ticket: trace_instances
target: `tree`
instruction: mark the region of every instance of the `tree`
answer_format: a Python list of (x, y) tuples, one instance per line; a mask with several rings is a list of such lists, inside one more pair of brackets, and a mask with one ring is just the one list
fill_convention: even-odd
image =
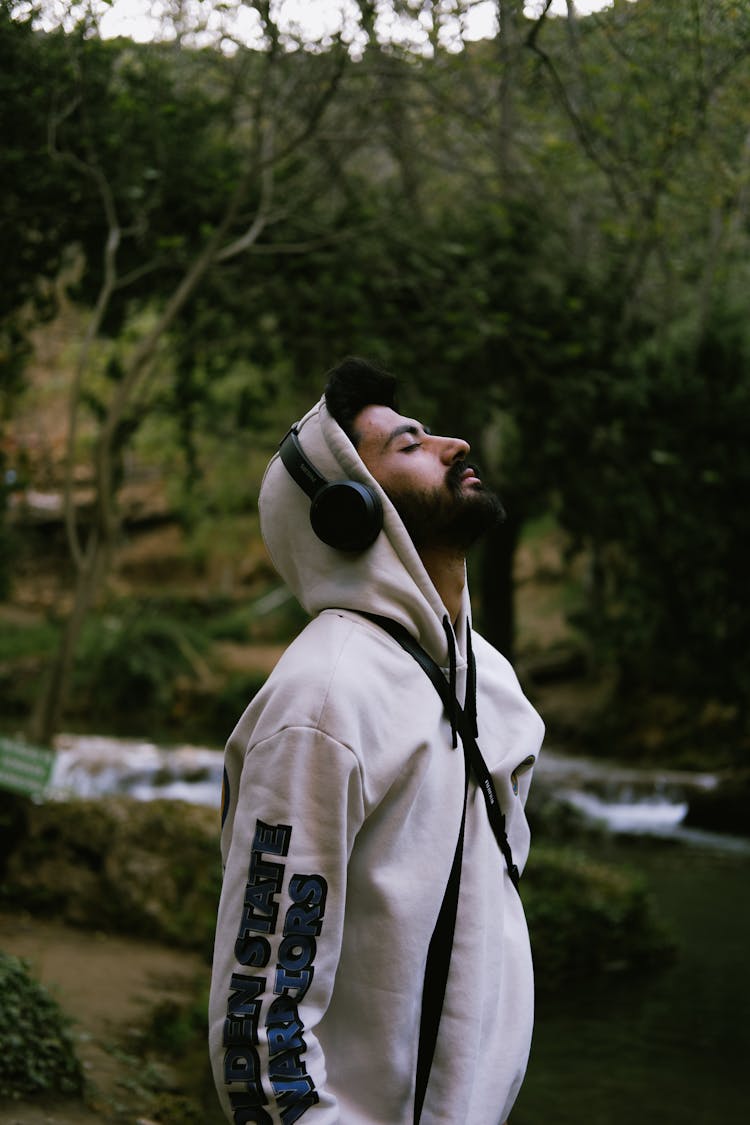
[[(183, 24), (177, 42), (137, 48), (70, 33), (25, 40), (26, 50), (57, 51), (50, 131), (56, 163), (49, 163), (72, 202), (60, 243), (78, 242), (87, 263), (77, 293), (95, 309), (90, 345), (80, 361), (80, 402), (97, 402), (103, 424), (97, 453), (99, 559), (115, 535), (117, 461), (147, 406), (165, 402), (178, 421), (189, 477), (199, 479), (201, 419), (252, 426), (274, 401), (273, 372), (282, 372), (290, 387), (308, 388), (339, 355), (359, 350), (408, 377), (411, 408), (444, 430), (478, 436), (513, 517), (482, 563), (483, 628), (505, 652), (512, 646), (512, 549), (525, 518), (551, 506), (572, 538), (592, 559), (591, 637), (607, 646), (627, 677), (649, 666), (648, 647), (682, 628), (684, 685), (711, 645), (709, 619), (725, 620), (731, 603), (716, 570), (701, 588), (694, 565), (680, 572), (681, 593), (673, 605), (675, 560), (691, 543), (690, 524), (672, 519), (670, 491), (707, 472), (744, 485), (742, 464), (726, 465), (675, 434), (670, 407), (693, 438), (712, 416), (711, 451), (734, 416), (711, 405), (716, 372), (745, 359), (735, 294), (746, 292), (748, 180), (748, 18), (743, 6), (725, 0), (657, 3), (618, 3), (598, 16), (552, 20), (546, 3), (530, 21), (516, 4), (499, 4), (500, 41), (461, 44), (454, 33), (470, 4), (360, 2), (352, 53), (340, 38), (317, 50), (293, 50), (267, 4), (250, 5), (266, 27), (263, 50), (196, 50)], [(388, 38), (381, 22), (391, 6), (422, 29), (420, 48)], [(685, 631), (683, 606), (711, 591), (699, 630)], [(723, 498), (726, 569), (742, 540)], [(737, 418), (744, 418), (744, 375), (728, 396)], [(72, 542), (84, 562), (87, 539), (69, 515)], [(700, 490), (702, 519), (708, 522), (712, 487)], [(648, 464), (634, 489), (632, 465)], [(653, 566), (654, 536), (665, 565)]]
[[(309, 163), (302, 165), (339, 85), (348, 57), (340, 41), (321, 54), (287, 49), (266, 3), (252, 6), (261, 23), (264, 49), (238, 48), (231, 57), (215, 51), (197, 52), (181, 41), (138, 49), (127, 43), (102, 43), (88, 21), (69, 31), (29, 37), (28, 23), (17, 26), (27, 48), (46, 60), (50, 50), (67, 62), (56, 74), (48, 116), (49, 156), (64, 173), (64, 182), (81, 203), (64, 237), (77, 239), (85, 264), (79, 294), (94, 306), (76, 366), (70, 400), (66, 490), (66, 528), (76, 575), (73, 606), (33, 727), (34, 737), (47, 742), (59, 721), (75, 646), (85, 617), (107, 570), (118, 527), (116, 500), (118, 459), (137, 421), (144, 393), (158, 375), (167, 337), (210, 274), (247, 252), (280, 217), (309, 200)], [(72, 483), (79, 419), (98, 339), (132, 320), (135, 311), (147, 312), (142, 327), (109, 368), (114, 376), (99, 393), (105, 395), (94, 452), (95, 508), (89, 525), (82, 526), (75, 509)]]

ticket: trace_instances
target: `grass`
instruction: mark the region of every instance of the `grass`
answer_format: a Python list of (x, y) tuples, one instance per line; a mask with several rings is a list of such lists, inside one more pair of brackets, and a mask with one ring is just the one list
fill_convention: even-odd
[(47, 657), (53, 653), (59, 640), (60, 630), (59, 625), (46, 621), (19, 623), (5, 620), (0, 627), (0, 664), (37, 657)]

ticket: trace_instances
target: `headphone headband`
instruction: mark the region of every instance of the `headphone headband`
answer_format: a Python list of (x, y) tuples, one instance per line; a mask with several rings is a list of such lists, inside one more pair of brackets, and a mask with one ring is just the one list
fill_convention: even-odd
[(312, 500), (328, 483), (306, 456), (299, 441), (296, 426), (292, 426), (281, 442), (279, 448), (280, 457), (287, 470), (296, 482)]

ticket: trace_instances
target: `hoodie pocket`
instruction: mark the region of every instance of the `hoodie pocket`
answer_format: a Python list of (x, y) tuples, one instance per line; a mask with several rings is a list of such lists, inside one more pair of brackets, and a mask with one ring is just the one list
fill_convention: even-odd
[(519, 777), (529, 770), (534, 764), (536, 760), (536, 756), (532, 754), (523, 759), (512, 771), (510, 777), (514, 795), (518, 797), (519, 789)]

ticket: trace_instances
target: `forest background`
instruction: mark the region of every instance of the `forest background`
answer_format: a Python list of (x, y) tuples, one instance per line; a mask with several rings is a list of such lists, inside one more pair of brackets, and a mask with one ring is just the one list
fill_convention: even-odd
[[(462, 3), (360, 3), (350, 32), (304, 43), (277, 24), (274, 4), (166, 4), (162, 41), (102, 40), (88, 6), (70, 5), (67, 24), (40, 34), (34, 4), (1, 4), (3, 174), (2, 264), (2, 476), (0, 580), (4, 598), (24, 597), (23, 574), (54, 552), (57, 577), (37, 628), (4, 626), (3, 668), (17, 645), (53, 656), (45, 694), (32, 661), (33, 735), (47, 743), (60, 724), (74, 683), (142, 648), (145, 689), (151, 659), (169, 650), (183, 668), (212, 609), (249, 605), (274, 582), (257, 557), (256, 499), (261, 469), (288, 423), (318, 396), (324, 371), (345, 353), (366, 354), (403, 377), (407, 406), (444, 432), (468, 434), (510, 511), (507, 526), (474, 563), (479, 625), (502, 650), (513, 656), (513, 560), (518, 541), (541, 517), (560, 529), (570, 581), (568, 611), (587, 668), (612, 672), (616, 700), (635, 712), (668, 695), (680, 740), (718, 722), (726, 755), (739, 761), (747, 741), (750, 609), (741, 589), (747, 542), (743, 495), (750, 475), (747, 295), (750, 152), (750, 9), (728, 0), (622, 0), (595, 15), (551, 19), (543, 3), (531, 19), (520, 3), (499, 3), (497, 38), (461, 43)], [(149, 476), (164, 483), (160, 515), (178, 528), (186, 567), (202, 580), (200, 613), (184, 613), (174, 575), (134, 611), (132, 598), (117, 598), (117, 555), (137, 523), (126, 490)], [(63, 309), (75, 327), (47, 379), (29, 377), (33, 333)], [(40, 430), (13, 422), (49, 403), (66, 424), (52, 451)], [(412, 21), (420, 47), (390, 42), (380, 31), (384, 7)], [(114, 714), (119, 681), (109, 665), (87, 693)], [(258, 46), (248, 49), (232, 35), (237, 7), (254, 16)], [(34, 493), (58, 492), (57, 520), (33, 516)], [(24, 709), (30, 702), (16, 667), (3, 685)], [(224, 558), (224, 583), (212, 582), (211, 554)]]
[[(304, 622), (300, 611), (284, 598), (258, 538), (257, 495), (263, 467), (290, 423), (319, 397), (326, 369), (348, 352), (368, 356), (401, 376), (403, 406), (439, 431), (467, 436), (508, 510), (509, 520), (469, 561), (478, 627), (516, 663), (532, 699), (556, 682), (544, 713), (553, 743), (642, 762), (739, 771), (747, 767), (750, 691), (750, 606), (742, 588), (749, 553), (745, 497), (750, 480), (750, 6), (743, 0), (618, 0), (595, 15), (552, 18), (550, 4), (497, 0), (497, 35), (474, 43), (461, 35), (471, 0), (357, 0), (345, 29), (313, 38), (280, 22), (283, 4), (174, 0), (163, 5), (162, 37), (147, 43), (101, 38), (97, 22), (106, 5), (0, 2), (0, 184), (0, 684), (3, 726), (45, 746), (64, 728), (222, 744), (275, 654)], [(527, 619), (523, 597), (530, 558), (538, 584), (555, 579)], [(397, 42), (387, 29), (394, 14), (412, 33)], [(265, 653), (257, 665), (239, 653)]]

